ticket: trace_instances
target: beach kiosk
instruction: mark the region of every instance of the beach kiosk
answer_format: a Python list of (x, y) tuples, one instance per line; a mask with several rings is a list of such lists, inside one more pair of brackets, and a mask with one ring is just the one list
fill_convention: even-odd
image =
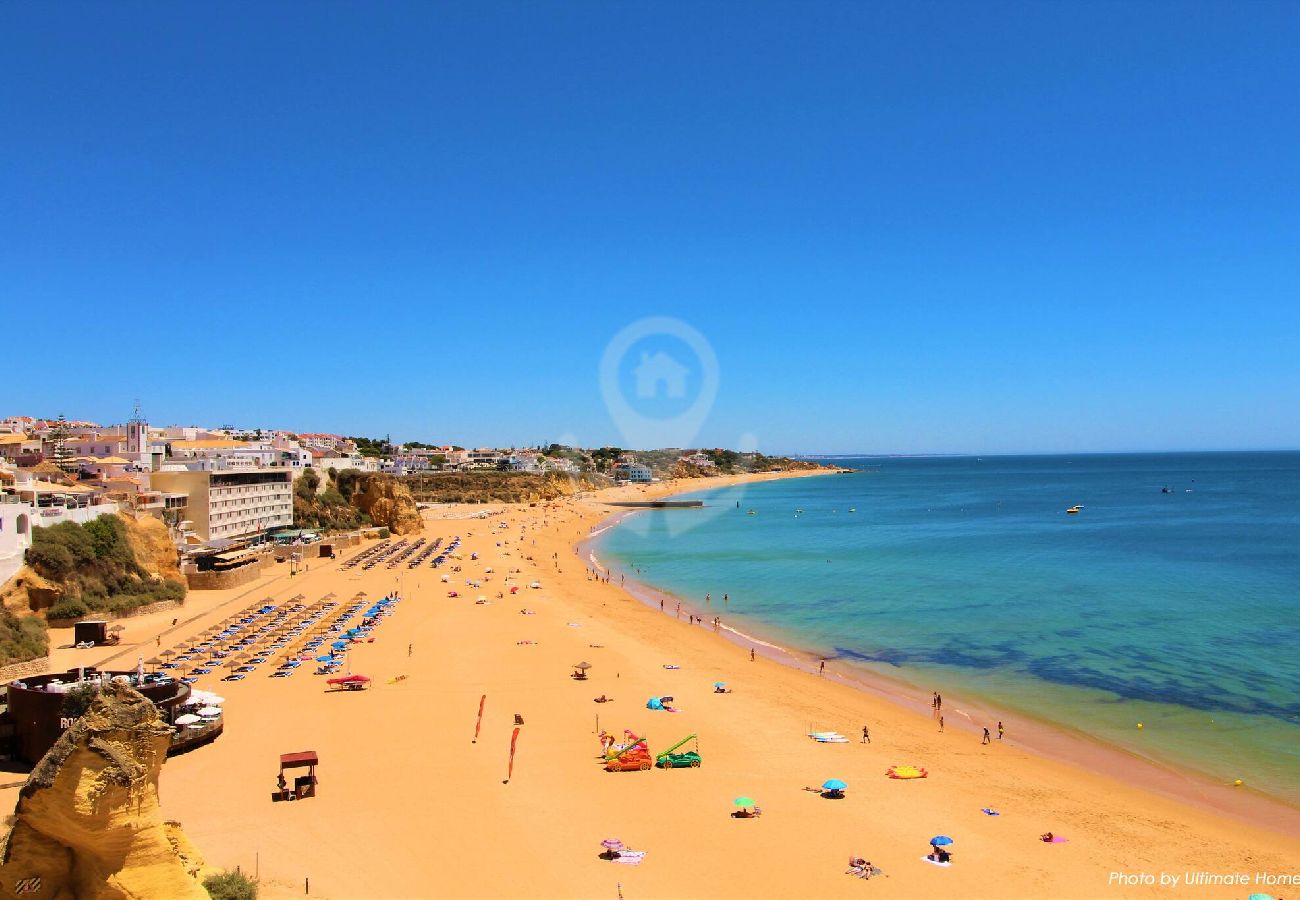
[[(303, 751), (294, 753), (282, 754), (280, 758), (280, 770), (277, 780), (278, 789), (272, 796), (273, 801), (304, 799), (310, 797), (314, 797), (317, 780), (314, 769), (318, 763), (318, 757), (316, 751)], [(305, 767), (309, 770), (306, 775), (295, 776), (292, 790), (289, 789), (284, 770)]]
[(120, 641), (118, 634), (109, 632), (109, 623), (104, 620), (86, 620), (74, 624), (74, 643), (78, 646), (100, 646), (116, 644)]

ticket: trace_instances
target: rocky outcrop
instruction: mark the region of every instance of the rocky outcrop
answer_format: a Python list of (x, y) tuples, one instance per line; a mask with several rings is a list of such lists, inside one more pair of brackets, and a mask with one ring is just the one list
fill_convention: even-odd
[(63, 598), (64, 590), (61, 586), (42, 577), (28, 566), (24, 567), (0, 589), (0, 604), (16, 614), (23, 614), (44, 609)]
[(414, 498), (408, 487), (390, 476), (382, 475), (372, 475), (365, 482), (364, 490), (353, 497), (353, 504), (369, 516), (374, 526), (387, 527), (395, 535), (418, 533), (422, 528), (422, 520)]
[(99, 898), (106, 900), (153, 897), (206, 900), (207, 894), (198, 879), (206, 874), (203, 861), (175, 824), (163, 821), (158, 800), (158, 779), (170, 740), (170, 727), (162, 720), (154, 704), (126, 684), (109, 684), (99, 693), (87, 711), (61, 737), (38, 764), (20, 792), (13, 823), (0, 856), (0, 897)]
[(161, 520), (147, 515), (138, 518), (130, 514), (118, 514), (126, 526), (127, 540), (140, 566), (153, 575), (174, 581), (182, 581), (177, 551), (167, 527)]

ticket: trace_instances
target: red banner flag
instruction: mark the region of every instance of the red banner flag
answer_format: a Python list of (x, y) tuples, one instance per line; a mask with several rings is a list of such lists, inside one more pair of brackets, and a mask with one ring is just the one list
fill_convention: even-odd
[(510, 748), (510, 752), (508, 768), (508, 776), (504, 783), (508, 783), (513, 773), (513, 765), (515, 754), (517, 739), (520, 731), (520, 727), (515, 727), (513, 731)]
[(474, 736), (472, 743), (476, 743), (480, 732), (486, 697), (486, 695), (482, 695), (479, 706)]

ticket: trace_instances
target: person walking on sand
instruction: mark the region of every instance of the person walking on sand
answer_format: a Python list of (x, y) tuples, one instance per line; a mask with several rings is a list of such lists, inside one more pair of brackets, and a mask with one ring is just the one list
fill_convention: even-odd
[(998, 737), (999, 741), (1003, 739), (1004, 732), (1004, 728), (1003, 724), (1000, 720), (997, 725)]
[(680, 617), (680, 612), (681, 606), (680, 602), (677, 602), (676, 607), (676, 617), (679, 621)]
[(755, 651), (753, 647), (751, 647), (750, 656), (750, 661), (753, 662), (755, 661)]
[(942, 695), (936, 692), (936, 708), (940, 713), (942, 710)]
[(412, 657), (413, 651), (413, 643), (408, 643), (408, 658)]
[(660, 603), (661, 612), (662, 611), (664, 611), (664, 600), (661, 596)]
[(991, 743), (991, 735), (989, 729), (984, 726), (983, 731), (982, 745), (987, 745)]
[(861, 742), (864, 743), (870, 744), (871, 742), (868, 725), (864, 725), (862, 729), (862, 738)]
[(819, 665), (819, 675), (824, 676), (825, 666), (826, 661), (822, 658)]
[(944, 731), (944, 719), (941, 714), (939, 717), (939, 730), (942, 734)]

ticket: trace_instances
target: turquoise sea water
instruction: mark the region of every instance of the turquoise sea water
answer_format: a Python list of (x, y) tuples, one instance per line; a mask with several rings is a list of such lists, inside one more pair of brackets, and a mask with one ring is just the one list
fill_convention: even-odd
[(1075, 728), (1157, 760), (1188, 766), (1225, 782), (1238, 778), (1293, 803), (1300, 802), (1300, 452), (836, 460), (863, 471), (700, 492), (705, 510), (642, 511), (602, 536), (596, 551), (605, 564), (672, 592), (701, 610), (706, 592), (715, 598), (708, 609), (741, 630), (777, 636), (795, 647), (882, 672), (926, 688), (936, 687)]

